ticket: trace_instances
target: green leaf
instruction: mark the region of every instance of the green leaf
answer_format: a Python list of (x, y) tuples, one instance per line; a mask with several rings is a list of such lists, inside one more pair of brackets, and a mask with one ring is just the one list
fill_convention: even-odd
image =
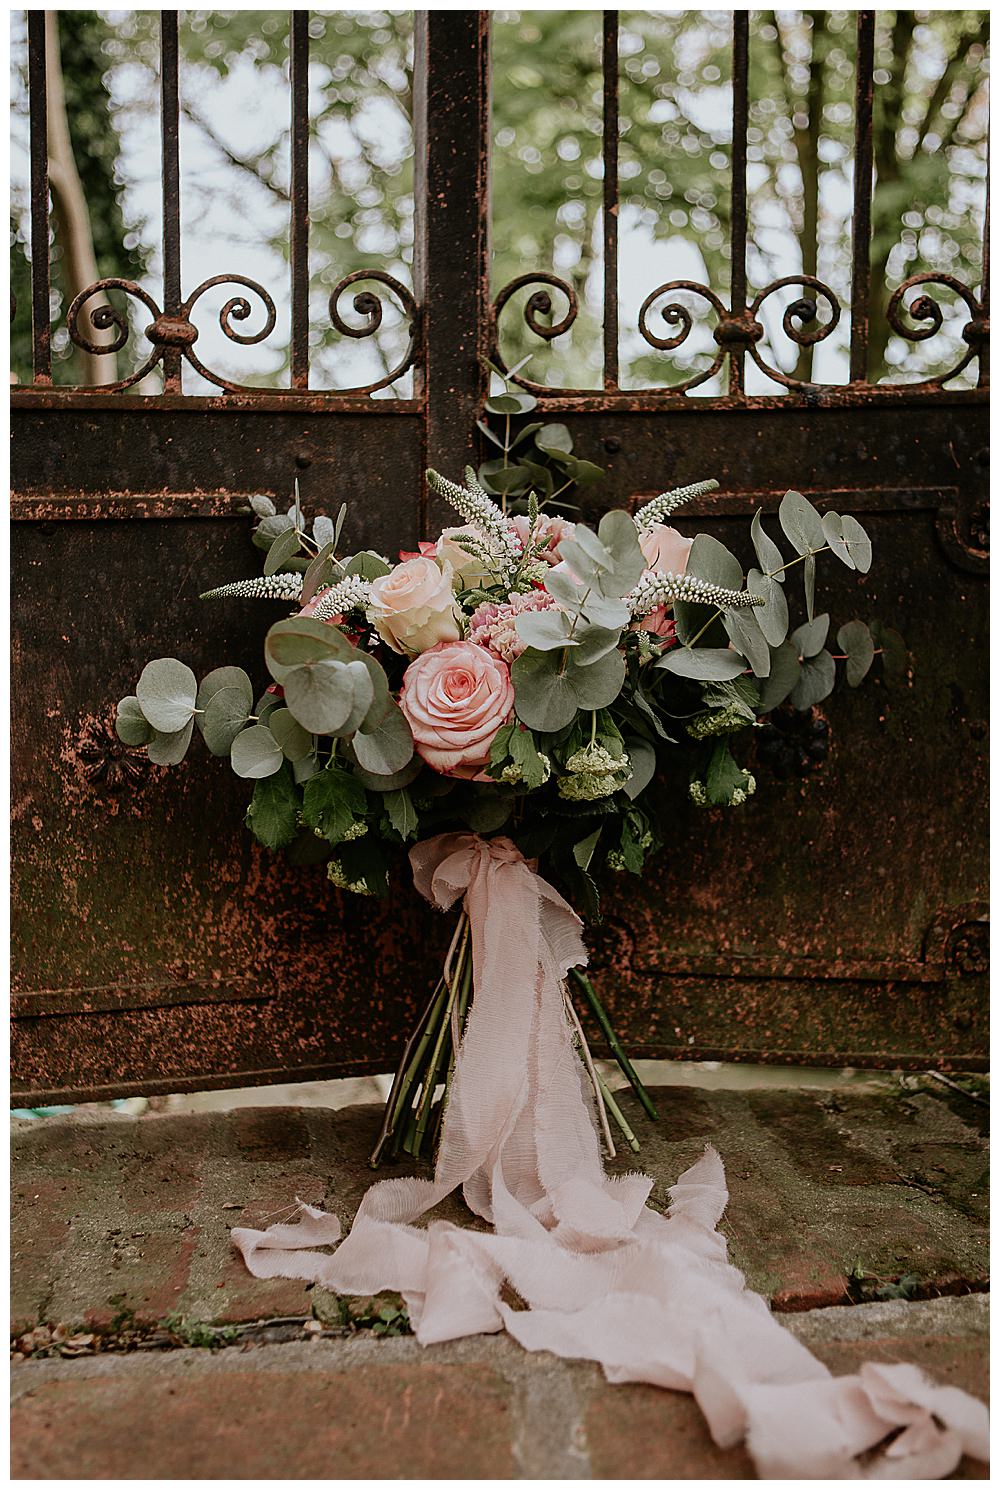
[(518, 615), (515, 622), (517, 633), (527, 646), (540, 651), (546, 651), (579, 645), (576, 640), (569, 641), (569, 632), (572, 624), (571, 619), (565, 612), (553, 609), (537, 611), (526, 611)]
[(774, 573), (782, 568), (784, 560), (779, 548), (764, 530), (762, 526), (762, 513), (759, 508), (754, 516), (751, 526), (751, 536), (755, 551), (763, 573), (770, 575), (779, 583), (784, 583), (784, 574)]
[(238, 776), (248, 779), (258, 779), (268, 777), (280, 770), (283, 760), (281, 749), (267, 725), (255, 724), (238, 734), (233, 741), (230, 758), (233, 769)]
[(287, 760), (293, 763), (300, 761), (312, 754), (314, 748), (313, 735), (302, 727), (287, 708), (279, 708), (268, 717), (268, 726)]
[(618, 599), (610, 598), (597, 589), (592, 589), (582, 606), (582, 615), (590, 623), (604, 630), (615, 630), (618, 634), (628, 624), (631, 614), (628, 606)]
[(829, 630), (830, 618), (828, 613), (824, 613), (813, 620), (795, 629), (789, 638), (802, 658), (808, 659), (816, 655), (825, 645)]
[(250, 507), (253, 513), (262, 518), (274, 516), (276, 511), (273, 501), (265, 495), (260, 494), (249, 497)]
[(882, 652), (882, 675), (886, 683), (891, 686), (899, 686), (906, 683), (910, 665), (909, 655), (903, 638), (898, 631), (877, 620), (871, 620), (870, 630), (876, 646)]
[[(347, 503), (343, 502), (339, 509), (334, 528), (332, 540), (335, 546), (339, 545), (340, 540), (347, 514), (348, 508)], [(317, 542), (319, 540), (317, 533)]]
[(584, 590), (567, 572), (557, 572), (553, 567), (544, 579), (544, 590), (561, 604), (574, 611), (579, 607), (584, 595)]
[(309, 755), (290, 763), (296, 784), (302, 785), (318, 772), (321, 768), (316, 754), (310, 753)]
[(573, 441), (569, 429), (563, 424), (559, 423), (545, 424), (541, 433), (536, 435), (535, 442), (538, 448), (546, 452), (552, 451), (570, 453), (573, 448)]
[(826, 543), (821, 518), (815, 507), (800, 492), (788, 491), (782, 499), (779, 508), (779, 520), (785, 534), (798, 554), (802, 555), (822, 549)]
[(143, 715), (158, 733), (172, 734), (181, 731), (193, 717), (197, 692), (197, 683), (194, 673), (187, 665), (174, 658), (162, 658), (149, 662), (144, 669), (137, 685), (136, 695)]
[(418, 815), (408, 791), (401, 789), (386, 793), (383, 800), (391, 823), (404, 843), (416, 835), (419, 823)]
[[(370, 772), (357, 765), (354, 773), (366, 788), (372, 791), (381, 793), (400, 789), (410, 785), (419, 775), (423, 767), (423, 762), (419, 756), (413, 755), (408, 763), (399, 771), (389, 774), (381, 774)], [(348, 751), (351, 758), (356, 759), (356, 752)]]
[(374, 688), (368, 671), (362, 661), (341, 662), (331, 659), (300, 667), (288, 674), (284, 680), (285, 703), (297, 722), (312, 734), (334, 736), (353, 733), (365, 718), (374, 698)]
[(358, 650), (337, 627), (310, 617), (297, 616), (276, 623), (269, 629), (265, 642), (265, 659), (272, 678), (283, 684), (287, 676), (297, 668), (332, 659), (343, 661), (353, 660)]
[(751, 593), (762, 596), (765, 601), (764, 606), (754, 608), (752, 613), (769, 646), (778, 646), (787, 636), (789, 615), (785, 592), (776, 579), (753, 567), (747, 574), (747, 588)]
[(737, 789), (745, 789), (746, 783), (745, 773), (732, 756), (727, 742), (723, 740), (716, 745), (706, 774), (706, 792), (709, 802), (713, 805), (729, 805)]
[(480, 834), (494, 832), (505, 824), (514, 808), (515, 794), (511, 792), (498, 790), (496, 786), (491, 786), (475, 793), (466, 803), (461, 810), (461, 818), (472, 831)]
[(804, 592), (807, 616), (810, 622), (814, 619), (815, 601), (816, 559), (814, 555), (810, 555), (805, 558), (803, 566), (803, 576)]
[(136, 695), (124, 697), (117, 705), (115, 726), (118, 737), (127, 745), (134, 747), (146, 745), (154, 738), (154, 730), (143, 714)]
[(290, 526), (276, 537), (270, 547), (264, 566), (264, 575), (269, 576), (285, 568), (289, 560), (298, 554), (300, 546), (299, 535), (294, 526)]
[(254, 545), (268, 552), (277, 538), (284, 533), (293, 530), (292, 520), (284, 514), (273, 513), (263, 518), (255, 530), (252, 539)]
[(248, 714), (253, 700), (253, 686), (251, 680), (242, 668), (231, 666), (224, 666), (216, 669), (206, 675), (198, 689), (196, 700), (196, 709), (205, 710), (212, 697), (223, 688), (237, 688), (244, 694), (248, 707)]
[(843, 539), (859, 572), (866, 573), (870, 570), (872, 559), (872, 545), (867, 532), (853, 516), (843, 516), (842, 523)]
[(373, 730), (366, 725), (353, 736), (353, 749), (361, 769), (376, 775), (387, 776), (402, 771), (410, 764), (414, 749), (412, 734), (408, 722), (396, 703), (392, 700)]
[(612, 576), (602, 576), (601, 589), (603, 594), (610, 597), (621, 597), (633, 589), (647, 566), (640, 547), (634, 522), (627, 512), (614, 510), (604, 515), (599, 523), (598, 534), (601, 543), (613, 560)]
[(725, 588), (737, 590), (742, 588), (743, 570), (739, 560), (726, 546), (707, 533), (698, 533), (695, 538), (691, 548), (685, 573)]
[(770, 671), (770, 650), (762, 629), (753, 610), (727, 612), (724, 617), (724, 626), (734, 645), (747, 658), (755, 675), (760, 678), (766, 678)]
[(167, 766), (179, 764), (184, 758), (193, 735), (193, 718), (184, 727), (174, 732), (166, 732), (156, 731), (147, 748), (148, 757), (154, 764)]
[[(329, 546), (331, 553), (335, 549), (337, 534), (334, 524), (326, 514), (318, 514), (313, 520), (312, 535), (318, 550), (321, 551)], [(346, 504), (342, 504), (341, 512), (346, 513)]]
[(744, 658), (731, 649), (694, 648), (678, 647), (671, 650), (654, 665), (658, 668), (683, 677), (701, 680), (725, 680), (735, 678), (745, 670), (747, 664)]
[(789, 640), (772, 650), (771, 661), (771, 670), (767, 679), (762, 683), (758, 708), (761, 714), (767, 714), (787, 699), (798, 682), (801, 669), (797, 647)]
[(311, 561), (304, 575), (302, 590), (299, 599), (302, 605), (307, 604), (315, 595), (319, 589), (329, 586), (333, 580), (334, 568), (332, 557), (334, 550), (334, 544), (332, 540), (325, 544)]
[(575, 653), (569, 653), (567, 669), (576, 698), (579, 709), (594, 711), (606, 707), (615, 701), (621, 692), (625, 677), (625, 664), (622, 655), (615, 650), (585, 665), (577, 665)]
[(246, 817), (246, 823), (256, 839), (268, 849), (275, 850), (288, 845), (296, 838), (299, 796), (287, 766), (266, 779), (257, 780)]
[(840, 651), (846, 654), (846, 665), (845, 669), (847, 682), (850, 687), (857, 687), (868, 673), (874, 659), (875, 651), (874, 641), (867, 625), (859, 620), (854, 620), (842, 625), (837, 634), (837, 641)]
[(391, 567), (379, 554), (366, 550), (358, 553), (345, 563), (344, 567), (346, 575), (357, 575), (366, 580), (371, 581), (391, 573)]
[(632, 775), (623, 785), (623, 791), (630, 800), (635, 800), (649, 784), (655, 774), (656, 756), (653, 746), (647, 742), (632, 736), (624, 741), (632, 766)]
[(625, 676), (624, 660), (616, 650), (586, 667), (573, 667), (572, 652), (557, 653), (528, 650), (515, 660), (511, 673), (515, 688), (515, 707), (519, 719), (530, 728), (545, 733), (553, 733), (571, 723), (579, 710), (595, 710), (612, 703), (621, 691)]
[(337, 843), (365, 812), (367, 800), (363, 785), (352, 775), (336, 766), (330, 766), (311, 778), (305, 785), (302, 810), (304, 822), (332, 843)]
[(854, 570), (856, 566), (855, 562), (845, 541), (843, 531), (843, 520), (839, 514), (831, 511), (823, 515), (822, 520), (823, 531), (830, 549), (849, 569)]
[(836, 679), (836, 665), (830, 653), (824, 649), (814, 656), (807, 659), (802, 663), (799, 678), (790, 696), (790, 702), (796, 709), (803, 711), (820, 702), (832, 692)]
[(580, 869), (584, 871), (588, 870), (602, 832), (603, 824), (599, 824), (597, 828), (586, 837), (577, 841), (573, 846), (573, 857)]
[(507, 742), (507, 751), (511, 760), (520, 767), (524, 785), (530, 790), (540, 787), (546, 779), (545, 765), (538, 751), (533, 735), (529, 730), (523, 729), (515, 723), (511, 728), (511, 733)]
[(577, 646), (573, 653), (573, 663), (575, 667), (588, 666), (598, 661), (617, 647), (621, 636), (621, 628), (617, 626), (613, 628), (603, 628), (596, 625), (585, 624), (578, 627), (576, 636)]
[(245, 688), (237, 685), (221, 688), (211, 696), (204, 713), (199, 720), (206, 746), (214, 756), (228, 757), (234, 740), (246, 724), (249, 716), (252, 697), (248, 700)]

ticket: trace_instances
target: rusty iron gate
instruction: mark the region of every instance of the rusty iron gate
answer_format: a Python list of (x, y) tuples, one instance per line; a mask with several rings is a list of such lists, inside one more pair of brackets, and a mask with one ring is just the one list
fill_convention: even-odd
[[(374, 268), (354, 302), (372, 331), (384, 296), (396, 293), (411, 323), (412, 398), (309, 391), (307, 19), (292, 16), (291, 386), (280, 394), (237, 387), (198, 362), (193, 313), (204, 284), (184, 295), (180, 267), (177, 14), (162, 14), (163, 303), (132, 289), (148, 310), (149, 362), (163, 365), (163, 394), (51, 386), (48, 254), (32, 255), (35, 379), (13, 392), (13, 1090), (19, 1103), (163, 1092), (386, 1070), (447, 933), (402, 881), (390, 904), (335, 893), (321, 875), (260, 851), (241, 826), (246, 786), (199, 755), (167, 774), (115, 739), (112, 712), (148, 655), (182, 653), (196, 669), (238, 659), (253, 670), (271, 613), (250, 605), (198, 609), (205, 579), (254, 572), (242, 507), (252, 491), (285, 496), (298, 475), (307, 505), (330, 506), (352, 491), (353, 539), (386, 552), (410, 545), (445, 515), (427, 507), (420, 473), (427, 464), (455, 473), (478, 456), (476, 425), (486, 391), (485, 354), (502, 357), (497, 318), (516, 287), (531, 287), (527, 324), (550, 337), (574, 319), (573, 293), (548, 274), (527, 274), (492, 300), (489, 287), (489, 17), (481, 11), (418, 12), (415, 70), (416, 236), (413, 296)], [(667, 782), (671, 843), (646, 879), (615, 888), (592, 941), (603, 988), (626, 1043), (640, 1056), (977, 1069), (986, 1063), (985, 786), (986, 674), (987, 273), (978, 291), (937, 275), (967, 306), (965, 362), (979, 369), (979, 388), (949, 390), (948, 376), (914, 386), (871, 385), (867, 376), (874, 15), (858, 13), (850, 383), (802, 384), (762, 359), (760, 306), (747, 287), (748, 19), (734, 15), (732, 282), (729, 300), (693, 285), (715, 315), (716, 364), (729, 378), (724, 396), (690, 398), (689, 387), (623, 392), (617, 378), (617, 13), (604, 17), (605, 389), (534, 391), (570, 427), (578, 454), (604, 467), (603, 506), (713, 473), (721, 485), (691, 516), (733, 544), (756, 505), (772, 513), (787, 486), (862, 517), (877, 546), (861, 607), (904, 632), (912, 670), (894, 691), (879, 681), (831, 702), (833, 750), (809, 781), (768, 779), (740, 813), (701, 815)], [(47, 243), (44, 32), (41, 12), (28, 13), (33, 242)], [(893, 295), (888, 312), (898, 334), (920, 340), (941, 324), (932, 284), (919, 277)], [(815, 334), (817, 298), (839, 316), (837, 297), (816, 279), (801, 279), (784, 330), (801, 345)], [(87, 291), (68, 312), (70, 336), (86, 345), (85, 311), (117, 336), (129, 333)], [(648, 298), (667, 298), (665, 335), (642, 328), (649, 344), (670, 349), (686, 332), (670, 283)], [(786, 387), (782, 396), (748, 396), (742, 374), (751, 358)], [(187, 397), (180, 387), (185, 360), (218, 385), (218, 396)], [(830, 607), (853, 613), (856, 577), (830, 575)], [(222, 322), (235, 333), (255, 286), (239, 280)]]

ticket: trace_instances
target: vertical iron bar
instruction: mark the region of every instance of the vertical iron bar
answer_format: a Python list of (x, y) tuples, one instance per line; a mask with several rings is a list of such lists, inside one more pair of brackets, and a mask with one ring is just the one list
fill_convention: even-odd
[(309, 145), (308, 88), (309, 51), (308, 10), (291, 11), (290, 54), (291, 112), (290, 242), (291, 309), (291, 334), (290, 355), (292, 388), (306, 389), (309, 382), (309, 203), (308, 158)]
[(617, 389), (619, 373), (618, 254), (619, 200), (619, 24), (617, 11), (604, 11), (602, 43), (603, 97), (603, 212), (602, 216), (604, 281), (603, 328), (604, 388), (610, 390)]
[[(486, 364), (491, 327), (490, 272), (490, 100), (489, 11), (440, 10), (416, 11), (414, 59), (414, 287), (421, 315), (424, 357), (415, 374), (416, 392), (424, 398), (424, 464), (460, 481), (464, 466), (477, 460), (476, 420), (481, 417), (489, 380)], [(422, 535), (449, 522), (449, 511), (438, 498), (428, 503), (424, 494), (418, 518)]]
[[(160, 18), (161, 128), (163, 240), (163, 311), (169, 317), (177, 317), (181, 303), (179, 132), (179, 80), (178, 11), (162, 10)], [(178, 394), (181, 390), (181, 356), (179, 348), (167, 346), (163, 354), (164, 392)]]
[[(739, 11), (733, 14), (732, 84), (733, 92), (733, 119), (731, 161), (731, 230), (730, 309), (732, 318), (742, 321), (746, 311), (747, 276), (746, 267), (747, 232), (747, 138), (749, 99), (749, 12)], [(729, 394), (742, 397), (744, 386), (744, 366), (745, 344), (739, 340), (730, 340), (729, 345)]]
[[(990, 262), (990, 151), (988, 142), (987, 151), (986, 197), (984, 220), (980, 290), (981, 317), (988, 328), (990, 312), (990, 286), (989, 282)], [(988, 388), (989, 384), (990, 364), (989, 332), (979, 345), (977, 387)]]
[(875, 12), (858, 11), (857, 33), (855, 116), (854, 201), (852, 246), (850, 382), (863, 383), (868, 379), (869, 325), (871, 298), (871, 277), (870, 254), (873, 169), (873, 115)]
[(33, 383), (47, 385), (51, 383), (51, 366), (48, 149), (47, 140), (47, 83), (45, 49), (45, 14), (43, 10), (29, 10), (27, 14), (28, 42), (30, 156), (30, 237), (31, 247)]

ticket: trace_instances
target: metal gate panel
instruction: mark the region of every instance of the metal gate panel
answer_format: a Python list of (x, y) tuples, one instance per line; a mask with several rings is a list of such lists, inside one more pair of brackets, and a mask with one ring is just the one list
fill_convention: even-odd
[[(198, 670), (236, 659), (257, 677), (267, 607), (197, 602), (201, 588), (255, 570), (244, 501), (257, 490), (285, 497), (298, 476), (306, 506), (328, 510), (347, 500), (352, 541), (392, 554), (445, 516), (424, 506), (423, 466), (455, 471), (478, 454), (474, 430), (485, 389), (482, 353), (498, 348), (488, 291), (488, 49), (484, 12), (420, 13), (416, 75), (417, 215), (412, 400), (387, 402), (311, 392), (304, 386), (300, 313), (294, 385), (287, 394), (230, 393), (207, 399), (57, 391), (41, 377), (13, 397), (14, 1092), (25, 1103), (386, 1070), (446, 942), (446, 919), (432, 916), (400, 875), (390, 903), (343, 897), (315, 870), (263, 852), (241, 826), (247, 788), (198, 751), (167, 773), (116, 740), (112, 709), (149, 655), (181, 652)], [(833, 749), (824, 767), (805, 782), (773, 781), (760, 765), (758, 796), (734, 814), (700, 814), (679, 779), (660, 783), (668, 845), (647, 878), (612, 877), (603, 924), (590, 934), (603, 989), (623, 1036), (638, 1055), (977, 1067), (985, 1062), (985, 610), (987, 435), (985, 393), (867, 386), (860, 360), (867, 322), (856, 316), (851, 384), (841, 389), (793, 386), (785, 397), (747, 398), (741, 377), (755, 340), (744, 284), (735, 283), (716, 338), (730, 369), (726, 398), (693, 400), (675, 391), (623, 394), (611, 359), (604, 393), (544, 394), (543, 409), (569, 425), (577, 452), (606, 469), (594, 512), (709, 474), (721, 487), (685, 518), (743, 552), (754, 507), (773, 512), (787, 486), (862, 518), (876, 540), (876, 567), (861, 583), (834, 564), (820, 581), (834, 617), (880, 617), (903, 632), (913, 664), (905, 687), (890, 690), (878, 679), (830, 701)], [(745, 128), (745, 27), (735, 24), (736, 113)], [(871, 96), (859, 81), (860, 202)], [(984, 351), (985, 296), (967, 343)], [(301, 223), (293, 261), (303, 302)], [(297, 81), (302, 90), (303, 25), (297, 24)], [(860, 14), (862, 54), (870, 39), (870, 13)], [(607, 64), (605, 96), (614, 117), (614, 84)], [(605, 20), (606, 65), (616, 23)]]

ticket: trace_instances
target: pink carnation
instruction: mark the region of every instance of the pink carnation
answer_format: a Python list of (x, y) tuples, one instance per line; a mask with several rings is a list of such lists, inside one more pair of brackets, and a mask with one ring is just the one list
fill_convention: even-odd
[(518, 635), (515, 623), (518, 615), (528, 611), (544, 610), (555, 606), (556, 602), (546, 591), (536, 589), (527, 593), (513, 595), (508, 603), (498, 604), (487, 602), (480, 605), (470, 617), (468, 637), (473, 643), (485, 647), (509, 665), (525, 650), (527, 644)]

